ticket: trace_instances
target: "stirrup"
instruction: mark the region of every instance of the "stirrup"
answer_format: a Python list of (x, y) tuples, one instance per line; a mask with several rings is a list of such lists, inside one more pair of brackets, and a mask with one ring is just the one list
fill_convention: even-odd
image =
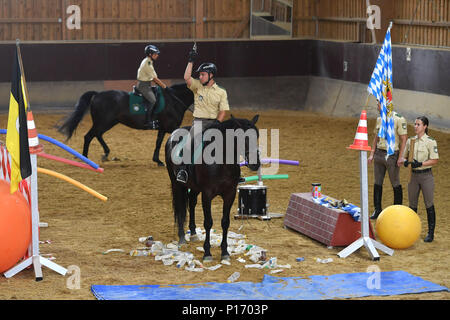
[(188, 179), (188, 174), (186, 170), (183, 169), (181, 170), (177, 173), (176, 179), (178, 182), (182, 182), (182, 183), (186, 184)]

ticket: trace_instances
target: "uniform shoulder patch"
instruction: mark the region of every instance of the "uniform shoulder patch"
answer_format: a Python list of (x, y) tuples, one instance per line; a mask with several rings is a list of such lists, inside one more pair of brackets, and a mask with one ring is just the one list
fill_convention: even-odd
[(400, 118), (402, 118), (402, 115), (397, 112), (394, 112), (394, 115)]
[(428, 135), (428, 139), (432, 141), (435, 141), (435, 139), (429, 136)]

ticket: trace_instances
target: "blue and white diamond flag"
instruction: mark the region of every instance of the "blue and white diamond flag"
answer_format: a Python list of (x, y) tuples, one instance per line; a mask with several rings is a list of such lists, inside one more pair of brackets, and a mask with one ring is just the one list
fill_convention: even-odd
[(384, 42), (378, 57), (368, 88), (368, 92), (374, 96), (379, 101), (381, 108), (380, 112), (381, 122), (381, 126), (378, 133), (378, 137), (386, 139), (387, 149), (387, 156), (394, 154), (395, 137), (394, 124), (393, 110), (392, 93), (393, 89), (392, 70), (392, 58), (391, 35), (390, 31), (392, 26), (392, 23), (387, 30)]

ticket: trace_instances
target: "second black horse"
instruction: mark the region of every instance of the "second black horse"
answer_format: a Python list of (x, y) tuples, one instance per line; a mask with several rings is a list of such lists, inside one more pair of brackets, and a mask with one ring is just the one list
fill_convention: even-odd
[[(130, 96), (129, 92), (118, 90), (109, 90), (100, 92), (93, 91), (89, 91), (83, 94), (75, 106), (74, 112), (68, 116), (62, 124), (58, 127), (58, 131), (64, 134), (68, 141), (90, 107), (92, 122), (92, 127), (84, 137), (83, 156), (88, 157), (89, 146), (93, 138), (96, 137), (104, 149), (103, 161), (108, 160), (108, 156), (111, 151), (103, 139), (103, 134), (119, 123), (135, 129), (143, 129), (145, 121), (145, 114), (134, 114), (130, 112), (129, 102)], [(154, 117), (160, 124), (157, 137), (156, 144), (152, 160), (160, 166), (164, 166), (163, 162), (160, 161), (159, 156), (161, 146), (165, 133), (171, 133), (181, 125), (185, 112), (194, 101), (193, 92), (187, 88), (186, 83), (173, 85), (167, 90), (162, 90), (165, 102), (165, 106), (163, 110)]]
[[(260, 160), (258, 148), (259, 131), (255, 125), (258, 119), (257, 115), (251, 120), (234, 118), (233, 115), (229, 120), (213, 125), (204, 132), (213, 129), (224, 139), (213, 140), (203, 137), (200, 151), (214, 150), (214, 156), (208, 161), (203, 161), (199, 164), (193, 164), (190, 177), (187, 184), (177, 182), (175, 173), (178, 167), (178, 154), (181, 154), (179, 146), (183, 144), (182, 135), (177, 135), (183, 129), (187, 130), (189, 127), (177, 129), (166, 142), (165, 154), (168, 173), (171, 181), (172, 193), (172, 201), (175, 220), (178, 228), (179, 244), (185, 243), (184, 225), (186, 221), (186, 208), (189, 207), (189, 225), (191, 240), (196, 236), (195, 211), (198, 195), (202, 193), (202, 203), (204, 218), (204, 224), (206, 235), (204, 243), (204, 261), (211, 261), (210, 242), (210, 231), (213, 224), (211, 209), (211, 202), (217, 195), (223, 199), (223, 210), (221, 224), (222, 228), (221, 259), (229, 259), (227, 239), (227, 234), (230, 223), (230, 210), (235, 199), (240, 176), (240, 157), (244, 158), (249, 168), (255, 172), (260, 166)], [(215, 141), (216, 148), (210, 148)], [(179, 141), (175, 141), (177, 136)]]

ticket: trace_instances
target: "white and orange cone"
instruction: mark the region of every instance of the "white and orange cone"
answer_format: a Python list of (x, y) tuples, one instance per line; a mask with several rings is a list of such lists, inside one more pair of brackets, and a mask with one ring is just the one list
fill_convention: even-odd
[(371, 151), (371, 147), (368, 144), (367, 118), (367, 114), (365, 110), (362, 110), (357, 130), (356, 135), (355, 133), (354, 143), (348, 147), (346, 148), (349, 149), (364, 151)]
[(30, 154), (36, 154), (42, 152), (43, 148), (43, 147), (40, 143), (39, 145), (39, 140), (32, 112), (30, 109), (27, 113), (27, 120), (28, 134), (29, 150)]

